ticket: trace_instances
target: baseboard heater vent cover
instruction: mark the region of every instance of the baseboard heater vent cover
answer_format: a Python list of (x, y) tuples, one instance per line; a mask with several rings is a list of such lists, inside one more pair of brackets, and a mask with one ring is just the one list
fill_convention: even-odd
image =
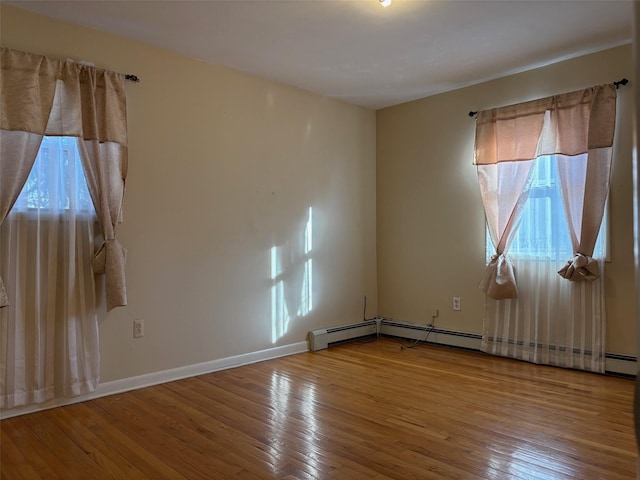
[(328, 346), (332, 344), (370, 335), (377, 335), (379, 328), (379, 322), (376, 320), (368, 320), (362, 322), (323, 329), (314, 330), (309, 333), (309, 346), (311, 351), (316, 351), (328, 348)]

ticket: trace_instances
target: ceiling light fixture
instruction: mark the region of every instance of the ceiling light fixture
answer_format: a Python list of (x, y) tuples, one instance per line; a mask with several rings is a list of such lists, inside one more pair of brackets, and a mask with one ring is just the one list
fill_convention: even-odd
[(387, 7), (392, 3), (392, 0), (379, 0), (379, 2), (382, 6), (386, 8)]

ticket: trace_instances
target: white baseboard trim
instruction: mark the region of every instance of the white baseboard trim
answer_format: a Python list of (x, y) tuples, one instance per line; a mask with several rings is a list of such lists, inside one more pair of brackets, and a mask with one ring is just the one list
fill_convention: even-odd
[(56, 399), (39, 404), (13, 408), (0, 411), (0, 420), (35, 412), (72, 404), (160, 384), (195, 376), (214, 372), (309, 351), (308, 343), (306, 341), (296, 343), (200, 363), (113, 381), (101, 383), (94, 392), (76, 397)]

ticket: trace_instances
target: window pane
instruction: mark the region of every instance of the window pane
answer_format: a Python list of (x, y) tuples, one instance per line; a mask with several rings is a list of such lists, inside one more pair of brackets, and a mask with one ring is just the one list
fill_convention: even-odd
[[(532, 183), (528, 199), (524, 208), (520, 225), (509, 250), (508, 254), (517, 258), (542, 259), (562, 262), (568, 260), (573, 254), (573, 249), (563, 207), (555, 157), (551, 156), (539, 157), (534, 166)], [(593, 256), (604, 257), (604, 237), (607, 229), (602, 227)], [(487, 234), (487, 257), (489, 258), (495, 251)]]
[(36, 209), (45, 210), (52, 212), (76, 211), (93, 212), (94, 208), (88, 191), (86, 181), (78, 152), (76, 139), (71, 137), (44, 137), (43, 141), (31, 172), (24, 187), (17, 200), (13, 210), (18, 211), (28, 211)]

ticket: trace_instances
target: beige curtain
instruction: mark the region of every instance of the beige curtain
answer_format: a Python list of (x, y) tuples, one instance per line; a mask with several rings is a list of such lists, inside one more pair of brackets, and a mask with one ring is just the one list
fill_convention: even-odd
[[(606, 323), (603, 279), (599, 274), (604, 267), (603, 258), (591, 259), (602, 220), (608, 190), (616, 106), (616, 88), (612, 85), (604, 85), (508, 107), (482, 112), (478, 115), (476, 161), (489, 232), (497, 252), (488, 265), (480, 286), (486, 293), (482, 351), (538, 363), (602, 372), (605, 368), (605, 337)], [(559, 218), (553, 230), (555, 236), (563, 234), (571, 238), (573, 257), (557, 276), (557, 270), (568, 254), (563, 244), (541, 235), (549, 244), (540, 249), (527, 238), (514, 240), (522, 211), (526, 209), (527, 229), (540, 220), (537, 209), (543, 205), (556, 211), (564, 210), (566, 222)], [(549, 210), (543, 218), (550, 222), (556, 218)], [(536, 197), (527, 199), (530, 187), (536, 189)], [(511, 252), (513, 259), (506, 257), (507, 250)]]
[[(98, 247), (93, 260), (94, 272), (106, 274), (107, 310), (126, 304), (125, 265), (126, 251), (116, 238), (116, 228), (121, 213), (127, 167), (127, 142), (126, 99), (124, 89), (125, 75), (67, 61), (59, 61), (1, 47), (2, 67), (1, 119), (0, 128), (2, 147), (0, 183), (0, 219), (5, 217), (28, 175), (42, 135), (75, 137), (82, 140), (80, 150), (89, 188), (105, 243)], [(0, 296), (5, 286), (0, 283)], [(7, 304), (6, 295), (1, 300)]]
[[(98, 332), (96, 284), (91, 268), (97, 273), (105, 273), (107, 310), (126, 303), (124, 267), (125, 251), (116, 239), (116, 229), (121, 213), (127, 167), (127, 135), (124, 76), (68, 61), (59, 61), (0, 47), (0, 146), (0, 271), (6, 283), (0, 285), (0, 321), (0, 408), (37, 403), (61, 396), (73, 396), (93, 391), (99, 383), (100, 362)], [(98, 248), (94, 248), (94, 226), (96, 220), (102, 234)], [(89, 191), (79, 192), (86, 180)]]
[(564, 278), (574, 281), (596, 279), (599, 275), (598, 263), (592, 257), (604, 213), (605, 204), (608, 195), (615, 124), (617, 89), (611, 84), (561, 95), (555, 96), (555, 108), (550, 111), (546, 134), (543, 138), (545, 151), (554, 149), (558, 153), (557, 162), (564, 207), (574, 251), (574, 255), (558, 273)]
[[(567, 160), (559, 162), (566, 210), (575, 240), (575, 256), (559, 274), (573, 280), (597, 277), (597, 264), (591, 257), (601, 222), (608, 190), (611, 161), (611, 149), (615, 124), (616, 90), (612, 83), (515, 105), (479, 112), (477, 120), (475, 161), (490, 235), (496, 251), (481, 280), (480, 287), (490, 298), (499, 299), (517, 298), (517, 289), (513, 263), (506, 255), (510, 240), (517, 229), (520, 211), (527, 198), (531, 167), (536, 158), (545, 155), (560, 155)], [(581, 176), (584, 180), (581, 187), (575, 180)], [(586, 159), (581, 165), (581, 155)]]
[[(0, 225), (2, 225), (24, 185), (38, 152), (46, 126), (54, 96), (56, 84), (56, 63), (45, 58), (20, 54), (1, 47), (0, 104)], [(0, 307), (8, 307), (9, 301), (3, 280), (0, 276)]]

